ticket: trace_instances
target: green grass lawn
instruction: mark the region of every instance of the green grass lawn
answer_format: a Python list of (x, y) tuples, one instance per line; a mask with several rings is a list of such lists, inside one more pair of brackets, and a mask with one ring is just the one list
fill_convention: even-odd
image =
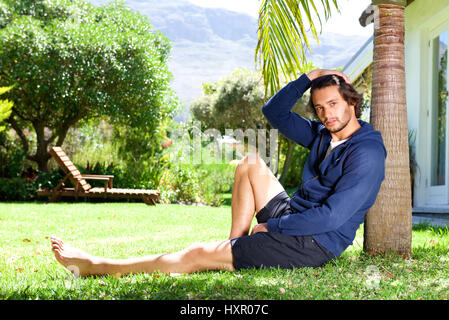
[(365, 255), (362, 251), (363, 228), (359, 229), (355, 242), (341, 257), (323, 267), (288, 270), (269, 269), (232, 272), (202, 272), (190, 275), (178, 274), (141, 274), (137, 275), (75, 278), (55, 261), (49, 245), (51, 235), (55, 235), (91, 254), (114, 258), (125, 258), (179, 250), (195, 242), (227, 239), (230, 226), (230, 206), (208, 207), (171, 204), (167, 205), (147, 206), (142, 203), (0, 203), (0, 299), (215, 299), (427, 299), (449, 299), (449, 230), (421, 225), (413, 229), (413, 254), (407, 261), (395, 255), (375, 257)]

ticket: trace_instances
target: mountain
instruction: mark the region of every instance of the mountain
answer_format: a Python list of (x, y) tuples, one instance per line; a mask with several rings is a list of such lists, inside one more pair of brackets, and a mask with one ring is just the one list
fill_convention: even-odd
[(151, 22), (155, 28), (163, 33), (166, 37), (172, 41), (172, 57), (169, 63), (169, 67), (174, 77), (172, 87), (176, 92), (185, 106), (183, 113), (175, 119), (179, 121), (185, 120), (189, 113), (188, 108), (191, 101), (201, 96), (203, 83), (216, 81), (240, 67), (255, 69), (254, 51), (257, 43), (257, 20), (247, 15), (221, 9), (203, 8), (182, 0), (174, 0), (164, 1), (150, 0), (144, 1), (130, 0), (126, 2), (131, 8), (149, 16)]
[[(199, 7), (185, 0), (127, 0), (126, 3), (130, 8), (148, 16), (153, 26), (164, 34), (172, 41), (172, 57), (168, 65), (174, 77), (172, 86), (185, 106), (183, 113), (176, 117), (177, 121), (185, 120), (188, 116), (188, 107), (191, 101), (201, 96), (203, 83), (217, 81), (226, 75), (239, 68), (255, 69), (255, 50), (257, 43), (257, 20), (249, 15), (222, 9)], [(362, 45), (366, 41), (365, 37), (326, 33), (321, 35), (319, 45), (311, 39), (312, 54), (309, 58), (315, 65), (324, 68), (333, 68), (342, 67)], [(106, 0), (90, 0), (94, 4), (102, 4)]]

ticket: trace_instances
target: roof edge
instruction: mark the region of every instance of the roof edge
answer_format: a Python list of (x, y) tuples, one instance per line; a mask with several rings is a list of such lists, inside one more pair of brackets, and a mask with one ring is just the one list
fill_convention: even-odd
[(345, 65), (342, 70), (343, 73), (347, 74), (351, 81), (355, 80), (369, 65), (372, 61), (372, 54), (373, 42), (374, 36), (372, 35), (362, 46), (351, 58)]

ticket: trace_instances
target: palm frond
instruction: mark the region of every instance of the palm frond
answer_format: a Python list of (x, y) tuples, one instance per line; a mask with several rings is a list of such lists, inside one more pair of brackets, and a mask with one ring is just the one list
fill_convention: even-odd
[(311, 50), (307, 33), (310, 31), (314, 39), (318, 42), (318, 33), (314, 23), (317, 18), (321, 29), (322, 25), (322, 17), (319, 15), (324, 15), (325, 21), (331, 16), (331, 2), (338, 10), (337, 0), (320, 0), (324, 13), (321, 14), (314, 2), (319, 0), (262, 0), (259, 12), (258, 39), (255, 55), (256, 63), (261, 65), (262, 72), (266, 89), (265, 94), (271, 96), (275, 94), (280, 88), (282, 80), (280, 77), (282, 75), (285, 80), (290, 81), (296, 78), (303, 65), (307, 63), (306, 52)]

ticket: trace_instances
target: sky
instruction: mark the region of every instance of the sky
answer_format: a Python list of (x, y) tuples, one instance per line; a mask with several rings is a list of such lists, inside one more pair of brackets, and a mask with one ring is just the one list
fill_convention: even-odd
[[(360, 26), (358, 20), (362, 12), (368, 7), (372, 0), (339, 0), (338, 3), (341, 14), (336, 11), (332, 4), (332, 16), (328, 21), (323, 23), (323, 32), (332, 32), (347, 35), (360, 35), (369, 37), (373, 34), (372, 24), (365, 28)], [(244, 13), (257, 18), (261, 0), (188, 0), (189, 2), (202, 7), (207, 7), (222, 8), (238, 12)], [(320, 3), (321, 2), (316, 0), (315, 3)]]

